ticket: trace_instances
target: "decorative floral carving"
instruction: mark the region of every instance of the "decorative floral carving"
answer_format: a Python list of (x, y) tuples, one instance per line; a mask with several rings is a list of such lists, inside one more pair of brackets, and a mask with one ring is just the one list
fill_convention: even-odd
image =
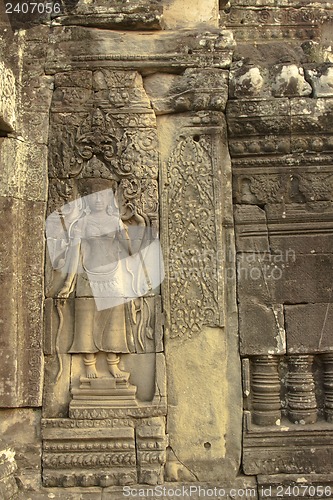
[(169, 257), (171, 314), (170, 337), (186, 337), (199, 332), (203, 325), (214, 325), (219, 324), (217, 287), (218, 263), (214, 256), (217, 250), (215, 223), (215, 206), (210, 137), (181, 137), (168, 163), (169, 200)]
[(281, 197), (280, 190), (282, 185), (282, 181), (280, 176), (276, 175), (257, 175), (251, 177), (250, 188), (251, 192), (255, 195), (258, 200), (265, 203), (271, 202), (272, 203), (281, 201), (282, 195)]
[(56, 469), (66, 467), (86, 467), (123, 466), (136, 465), (136, 457), (134, 452), (122, 453), (124, 452), (116, 453), (102, 453), (96, 454), (89, 452), (91, 453), (55, 453), (50, 455), (44, 454), (43, 463), (44, 467)]
[(301, 174), (297, 175), (299, 185), (299, 189), (301, 193), (305, 196), (306, 201), (329, 201), (333, 199), (333, 174), (323, 175), (318, 175), (311, 173), (309, 174)]

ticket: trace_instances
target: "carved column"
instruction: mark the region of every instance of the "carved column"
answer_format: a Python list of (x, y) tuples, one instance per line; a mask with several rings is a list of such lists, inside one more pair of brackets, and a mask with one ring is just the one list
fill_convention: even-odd
[(288, 417), (292, 422), (306, 424), (315, 423), (317, 419), (317, 404), (315, 394), (315, 386), (312, 369), (314, 355), (293, 355), (288, 357), (287, 395), (288, 403)]
[[(214, 481), (221, 477), (221, 469), (227, 478), (234, 474), (237, 467), (241, 408), (240, 399), (239, 360), (234, 342), (237, 337), (229, 312), (234, 310), (234, 284), (231, 277), (227, 282), (225, 263), (233, 251), (233, 235), (231, 231), (229, 181), (230, 166), (225, 141), (225, 122), (222, 114), (208, 110), (204, 112), (180, 113), (176, 115), (158, 117), (158, 128), (162, 149), (163, 175), (162, 185), (163, 205), (162, 217), (165, 223), (162, 229), (165, 258), (166, 278), (164, 284), (164, 306), (166, 314), (166, 357), (168, 385), (170, 389), (170, 411), (168, 415), (168, 431), (172, 451), (189, 470), (198, 471), (196, 463), (203, 464), (205, 480)], [(204, 73), (196, 75), (191, 72), (191, 77), (202, 85), (224, 76)], [(212, 96), (202, 94), (196, 97), (196, 105), (212, 101)], [(200, 427), (200, 439), (197, 431)], [(234, 262), (229, 262), (230, 269)]]
[(278, 356), (263, 355), (252, 358), (252, 375), (251, 379), (253, 396), (252, 399), (252, 406), (253, 410), (252, 414), (254, 423), (258, 425), (274, 425), (278, 424), (281, 418), (280, 382), (278, 370), (279, 360)]
[(326, 353), (322, 357), (324, 364), (324, 384), (325, 402), (324, 411), (325, 417), (328, 422), (333, 422), (333, 353)]

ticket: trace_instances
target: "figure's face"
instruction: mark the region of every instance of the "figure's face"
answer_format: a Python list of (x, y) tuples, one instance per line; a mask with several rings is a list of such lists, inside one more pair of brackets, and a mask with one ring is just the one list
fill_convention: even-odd
[(109, 190), (105, 190), (103, 191), (99, 191), (91, 193), (88, 197), (88, 200), (89, 206), (92, 212), (98, 212), (105, 211), (108, 205), (109, 201)]

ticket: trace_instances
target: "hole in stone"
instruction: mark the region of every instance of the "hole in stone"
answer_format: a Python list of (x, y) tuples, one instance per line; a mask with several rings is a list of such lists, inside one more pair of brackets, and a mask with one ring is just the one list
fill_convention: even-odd
[(208, 450), (211, 448), (211, 443), (207, 442), (204, 443), (204, 448)]
[(193, 54), (193, 50), (192, 49), (188, 49), (188, 54)]
[(194, 134), (193, 139), (195, 142), (199, 142), (200, 138), (200, 136), (199, 135), (195, 135)]

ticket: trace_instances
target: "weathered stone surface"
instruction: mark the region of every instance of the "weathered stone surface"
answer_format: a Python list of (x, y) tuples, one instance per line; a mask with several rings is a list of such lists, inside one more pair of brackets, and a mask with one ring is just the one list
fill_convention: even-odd
[(240, 205), (236, 205), (234, 211), (235, 222), (236, 244), (237, 252), (269, 252), (269, 246), (267, 224), (266, 215), (264, 210), (257, 206)]
[(287, 357), (288, 369), (286, 383), (287, 393), (286, 397), (287, 401), (287, 415), (289, 420), (294, 423), (303, 425), (308, 424), (313, 424), (317, 421), (318, 413), (318, 409), (315, 390), (315, 385), (313, 369), (314, 367), (314, 355), (290, 355)]
[(306, 135), (322, 133), (328, 134), (333, 132), (331, 118), (333, 111), (333, 99), (331, 98), (326, 99), (324, 98), (313, 99), (309, 98), (295, 98), (290, 100), (290, 106), (292, 121), (292, 128), (291, 130), (293, 134)]
[(87, 426), (73, 434), (72, 429), (68, 433), (64, 428), (62, 435), (54, 436), (50, 439), (47, 438), (47, 429), (44, 433), (43, 448), (43, 481), (45, 486), (52, 487), (56, 486), (61, 487), (82, 486), (80, 487), (99, 486), (104, 487), (114, 485), (132, 484), (137, 481), (136, 462), (136, 452), (133, 426), (129, 426), (127, 421), (116, 423), (110, 428), (109, 422), (100, 421), (100, 425), (95, 427), (91, 425)]
[[(307, 201), (307, 204), (289, 204), (284, 206), (280, 205), (267, 205), (265, 208), (267, 219), (270, 247), (273, 253), (281, 252), (285, 255), (289, 255), (290, 259), (294, 253), (294, 261), (297, 255), (302, 254), (329, 254), (333, 253), (333, 242), (330, 236), (333, 218), (331, 203), (316, 201)], [(302, 189), (302, 196), (306, 196), (307, 200), (320, 196), (318, 190), (315, 196), (314, 191), (314, 176), (309, 176), (306, 180), (303, 176), (299, 178), (295, 176), (298, 186), (295, 190), (295, 196)], [(325, 186), (325, 180), (319, 186), (324, 194)]]
[[(240, 301), (249, 300), (255, 298), (264, 304), (285, 303), (293, 304), (302, 303), (326, 303), (331, 302), (332, 265), (332, 255), (328, 254), (312, 255), (296, 255), (291, 248), (290, 253), (283, 253), (259, 256), (260, 255), (244, 254), (239, 257), (238, 272), (239, 277), (238, 288)], [(320, 282), (321, 286), (316, 285)]]
[[(238, 43), (251, 43), (255, 40), (265, 41), (264, 45), (267, 51), (270, 40), (274, 40), (274, 46), (279, 39), (284, 41), (304, 40), (314, 39), (319, 36), (319, 28), (321, 20), (327, 13), (323, 10), (318, 9), (321, 5), (317, 3), (317, 9), (312, 9), (308, 2), (284, 2), (274, 3), (273, 1), (267, 0), (257, 2), (251, 1), (237, 0), (228, 7), (228, 3), (220, 12), (220, 25), (226, 26), (234, 31)], [(327, 3), (323, 2), (323, 8), (328, 6)]]
[(305, 72), (306, 77), (313, 89), (313, 94), (315, 98), (326, 97), (333, 97), (333, 68), (332, 64), (324, 64), (326, 65), (306, 69)]
[(4, 167), (1, 174), (0, 181), (0, 191), (3, 196), (11, 196), (18, 198), (34, 201), (42, 201), (46, 199), (47, 193), (47, 176), (46, 172), (47, 160), (47, 147), (42, 143), (44, 139), (39, 136), (40, 132), (37, 132), (40, 139), (41, 144), (26, 142), (21, 138), (13, 139), (6, 138), (1, 140), (1, 146), (0, 157)]
[(303, 67), (300, 67), (295, 64), (277, 65), (269, 66), (263, 62), (259, 64), (254, 63), (246, 64), (241, 60), (232, 66), (230, 73), (230, 94), (231, 98), (242, 98), (240, 99), (252, 98), (279, 97), (308, 96), (312, 93), (312, 89), (310, 85), (305, 79)]
[[(44, 482), (48, 484), (69, 486), (66, 478), (71, 476), (73, 484), (88, 487), (95, 484), (105, 487), (113, 485), (128, 485), (136, 482), (136, 462), (138, 466), (139, 482), (146, 484), (159, 484), (163, 482), (163, 466), (165, 462), (166, 448), (165, 425), (164, 418), (158, 417), (133, 419), (128, 417), (102, 420), (49, 419), (43, 421), (44, 455)], [(136, 432), (137, 456), (134, 436)]]
[[(44, 417), (54, 417), (45, 435), (45, 483), (66, 487), (65, 492), (40, 487), (40, 440), (32, 431), (40, 428), (38, 413), (3, 412), (0, 430), (14, 442), (21, 470), (17, 480), (26, 498), (115, 499), (125, 493), (111, 484), (141, 483), (163, 486), (164, 466), (166, 480), (201, 485), (197, 480), (255, 486), (255, 479), (236, 478), (241, 462), (241, 394), (238, 331), (241, 336), (241, 354), (251, 357), (243, 360), (246, 427), (244, 431), (244, 469), (247, 474), (331, 472), (332, 376), (333, 353), (329, 337), (332, 278), (332, 228), (333, 176), (332, 172), (331, 31), (328, 2), (277, 0), (191, 1), (76, 2), (63, 1), (63, 13), (50, 24), (49, 17), (27, 17), (28, 29), (12, 34), (7, 18), (0, 44), (2, 78), (8, 80), (0, 108), (0, 135), (13, 134), (2, 140), (0, 192), (3, 217), (0, 268), (3, 297), (0, 314), (5, 334), (1, 337), (2, 359), (0, 392), (3, 405), (41, 406), (41, 375), (45, 367)], [(102, 352), (97, 357), (98, 379), (79, 380), (89, 364), (79, 353), (68, 354), (79, 320), (79, 308), (89, 310), (93, 300), (89, 283), (81, 275), (69, 298), (56, 301), (65, 273), (61, 266), (54, 273), (49, 259), (46, 265), (47, 291), (44, 352), (42, 357), (44, 203), (47, 197), (47, 146), (50, 99), (53, 94), (49, 150), (49, 214), (75, 198), (86, 179), (97, 177), (116, 181), (127, 194), (127, 209), (145, 213), (157, 234), (160, 219), (169, 278), (163, 284), (163, 302), (158, 287), (148, 296), (130, 301), (126, 319), (136, 333), (145, 325), (132, 352), (124, 354), (120, 367), (130, 371), (138, 402), (135, 408), (107, 405), (107, 390), (96, 395), (92, 389), (110, 383), (110, 362)], [(227, 107), (229, 146), (233, 160), (237, 235), (240, 326), (238, 330), (235, 287), (236, 278), (230, 167), (223, 115), (229, 89), (231, 100)], [(128, 421), (131, 444), (130, 458), (112, 430), (111, 419)], [(233, 33), (218, 29), (218, 8), (240, 42), (233, 60)], [(119, 455), (102, 447), (116, 443), (125, 455), (105, 473), (105, 463)], [(8, 484), (2, 494), (11, 494), (12, 481), (1, 463)], [(143, 183), (127, 183), (130, 168)], [(228, 491), (220, 497), (241, 498), (248, 494)], [(131, 462), (130, 472), (117, 471)], [(287, 322), (287, 343), (285, 337), (283, 311)], [(161, 215), (158, 192), (163, 193)], [(68, 409), (73, 394), (77, 404)], [(31, 21), (49, 23), (31, 27)], [(158, 144), (155, 113), (158, 117), (159, 140)], [(168, 356), (164, 355), (164, 329)], [(169, 404), (166, 418), (167, 381)], [(233, 61), (231, 75), (226, 71)], [(323, 328), (317, 330), (323, 315)]]
[(205, 2), (205, 7), (203, 10), (200, 0), (191, 1), (189, 0), (172, 0), (164, 3), (163, 16), (163, 24), (166, 29), (196, 28), (197, 27), (218, 27), (218, 8), (217, 3), (213, 0), (209, 0)]
[(18, 489), (14, 476), (11, 476), (11, 475), (4, 478), (0, 479), (0, 494), (2, 499), (5, 500), (9, 500), (15, 498), (15, 495), (18, 491)]
[(186, 69), (182, 77), (169, 74), (159, 73), (146, 77), (144, 81), (144, 85), (152, 104), (154, 110), (157, 115), (192, 110), (197, 111), (202, 110), (223, 111), (225, 108), (228, 96), (228, 72), (217, 69), (191, 69)]
[(269, 427), (261, 427), (250, 424), (247, 417), (244, 439), (243, 465), (245, 474), (257, 474), (272, 475), (281, 473), (290, 474), (330, 474), (331, 468), (329, 464), (332, 451), (330, 445), (332, 438), (330, 424), (322, 422), (316, 425), (297, 425), (282, 421), (281, 426)]
[(136, 426), (136, 439), (138, 470), (138, 482), (142, 484), (156, 485), (164, 483), (164, 468), (166, 461), (166, 447), (168, 443), (165, 433), (165, 417), (156, 417), (148, 420), (144, 420)]
[[(28, 489), (33, 484), (35, 487), (40, 481), (41, 453), (40, 428), (40, 411), (29, 408), (17, 409), (0, 410), (0, 433), (13, 450), (11, 460), (14, 460), (14, 454), (18, 469), (15, 473), (21, 489)], [(9, 485), (15, 485), (15, 492), (17, 487), (14, 476), (7, 487), (9, 492)], [(5, 499), (12, 497), (0, 496)], [(0, 464), (2, 455), (0, 453)]]
[[(220, 139), (223, 130), (220, 116), (206, 115), (211, 121), (210, 135), (200, 123), (200, 114), (170, 117), (158, 117), (158, 128), (162, 143), (161, 154), (162, 160), (168, 162), (168, 169), (164, 172), (162, 192), (168, 212), (162, 214), (168, 222), (164, 230), (164, 240), (170, 249), (165, 255), (167, 274), (164, 290), (164, 306), (167, 314), (166, 355), (168, 390), (168, 421), (169, 445), (176, 458), (183, 466), (190, 478), (214, 480), (223, 477), (230, 479), (238, 471), (239, 447), (239, 422), (235, 417), (239, 412), (239, 387), (236, 374), (238, 363), (232, 331), (234, 327), (233, 277), (226, 281), (221, 264), (224, 260), (217, 248), (232, 249), (233, 233), (220, 233), (219, 218), (221, 211), (212, 207), (225, 199), (224, 215), (226, 223), (232, 227), (230, 206), (220, 190), (229, 192), (230, 184), (227, 153)], [(218, 165), (223, 165), (224, 171), (218, 174), (218, 178), (224, 179), (223, 185), (215, 186), (215, 203), (211, 182)], [(220, 151), (221, 159), (215, 163), (217, 157), (209, 151), (217, 140), (215, 152)], [(219, 306), (223, 300), (229, 313), (221, 316)], [(203, 226), (200, 213), (205, 206), (207, 220)], [(212, 409), (220, 406), (222, 400), (225, 410), (221, 412)], [(181, 208), (186, 199), (191, 211)], [(208, 378), (213, 382), (207, 386), (201, 381)], [(172, 477), (172, 481), (181, 480), (177, 475)], [(191, 386), (196, 386), (196, 392), (191, 391)], [(199, 426), (201, 430), (199, 437), (196, 430)], [(228, 317), (232, 323), (224, 324)], [(231, 424), (234, 431), (229, 431)], [(186, 165), (194, 165), (190, 169)]]
[(286, 351), (286, 334), (284, 325), (283, 308), (282, 304), (272, 304), (268, 306), (254, 302), (242, 302), (239, 307), (240, 350), (242, 355), (277, 354), (284, 354)]
[[(172, 31), (163, 31), (151, 36), (138, 32), (115, 33), (111, 31), (77, 27), (61, 28), (57, 27), (52, 30), (52, 39), (54, 43), (50, 46), (47, 61), (47, 72), (49, 73), (80, 68), (84, 69), (96, 67), (96, 62), (103, 58), (107, 61), (106, 65), (115, 69), (134, 69), (138, 68), (145, 73), (151, 68), (158, 69), (197, 67), (207, 68), (208, 63), (211, 68), (227, 68), (231, 63), (232, 51), (234, 44), (232, 33), (226, 30), (220, 31), (216, 29), (208, 32), (203, 33), (199, 30), (191, 30), (177, 31), (177, 38)], [(130, 59), (128, 62), (128, 54), (130, 54)], [(88, 39), (89, 43), (84, 42)]]
[(280, 426), (282, 413), (280, 371), (280, 361), (281, 357), (269, 354), (263, 354), (265, 355), (253, 356), (249, 359), (245, 357), (242, 361), (243, 389), (243, 393), (245, 397), (244, 404), (244, 409), (251, 409), (251, 415), (245, 414), (256, 425), (265, 427), (268, 426)]
[(4, 132), (10, 132), (16, 129), (16, 86), (15, 77), (13, 71), (9, 67), (8, 68), (2, 60), (0, 63), (0, 93), (2, 97), (0, 105), (0, 130)]
[(58, 23), (65, 25), (79, 25), (94, 26), (100, 28), (113, 29), (144, 30), (161, 29), (163, 8), (160, 2), (153, 0), (134, 0), (130, 4), (115, 2), (107, 4), (103, 1), (99, 0), (93, 4), (83, 1), (79, 1), (74, 5), (69, 4), (62, 6), (61, 12), (57, 11), (54, 13)]
[[(21, 118), (27, 123), (29, 123), (29, 128), (25, 127), (20, 129), (22, 136), (26, 141), (30, 141), (35, 144), (42, 144), (46, 145), (48, 140), (49, 114), (45, 113), (33, 111), (26, 111), (22, 113)], [(46, 153), (44, 150), (44, 156)], [(42, 162), (41, 167), (44, 163)]]
[(71, 355), (59, 353), (58, 355), (46, 356), (44, 360), (44, 380), (43, 403), (43, 417), (46, 418), (56, 417), (61, 418), (68, 416), (68, 409), (71, 398), (70, 395), (70, 383)]
[[(222, 331), (206, 328), (206, 331), (202, 331), (200, 336), (181, 345), (169, 345), (167, 352), (167, 361), (175, 369), (167, 371), (168, 379), (168, 430), (170, 446), (177, 458), (188, 471), (193, 478), (199, 479), (205, 477), (213, 479), (225, 474), (229, 479), (236, 474), (239, 445), (236, 438), (226, 435), (231, 418), (235, 419), (235, 414), (217, 414), (214, 402), (219, 401), (224, 408), (231, 408), (227, 402), (227, 384), (221, 383), (221, 379), (226, 379), (232, 375), (227, 372), (227, 367), (219, 367), (218, 359), (226, 357), (226, 353), (221, 345), (221, 337)], [(212, 383), (209, 388), (199, 382), (208, 375)], [(230, 446), (233, 442), (232, 454), (225, 451), (226, 446)], [(197, 387), (195, 392), (191, 391), (192, 384)], [(183, 480), (181, 475), (171, 480)], [(197, 427), (201, 428), (200, 435), (196, 432)], [(185, 365), (181, 360), (188, 359)], [(235, 404), (234, 399), (231, 404)]]
[(17, 468), (17, 466), (15, 460), (15, 453), (2, 439), (0, 442), (0, 478), (2, 479), (12, 474)]
[(243, 65), (242, 63), (238, 63), (230, 70), (230, 98), (240, 98), (244, 99), (247, 98), (264, 97), (270, 95), (268, 83), (268, 71), (264, 68), (253, 65)]
[(84, 489), (80, 488), (73, 488), (69, 487), (64, 490), (60, 488), (44, 488), (36, 488), (32, 491), (26, 491), (18, 493), (18, 500), (47, 500), (51, 498), (57, 500), (63, 500), (66, 494), (66, 500), (102, 500), (102, 488), (93, 488), (89, 487)]
[(274, 79), (272, 83), (272, 95), (276, 97), (280, 97), (287, 96), (291, 97), (296, 96), (307, 96), (312, 93), (312, 89), (308, 82), (305, 80), (303, 68), (293, 64), (287, 65), (277, 65), (273, 70)]
[[(240, 158), (234, 159), (234, 194), (235, 202), (250, 205), (265, 205), (265, 211), (280, 214), (279, 221), (283, 234), (290, 220), (299, 221), (307, 229), (305, 222), (309, 220), (309, 232), (311, 228), (311, 223), (317, 217), (319, 225), (325, 227), (329, 221), (332, 208), (332, 188), (333, 176), (326, 164), (331, 161), (331, 154), (321, 155), (321, 160), (316, 156), (303, 158), (303, 153), (291, 156), (275, 157), (271, 156), (269, 162), (266, 156)], [(308, 142), (313, 143), (314, 147), (323, 146), (322, 136), (316, 138), (312, 135), (304, 140), (304, 136), (291, 141), (300, 151), (309, 149)], [(240, 155), (249, 144), (254, 148), (254, 140), (249, 141), (242, 138), (230, 141), (233, 154)], [(256, 155), (264, 155), (264, 140), (256, 148)], [(274, 223), (277, 224), (276, 216), (272, 216)], [(286, 164), (291, 166), (287, 168), (280, 168)], [(322, 213), (323, 221), (318, 220)], [(302, 233), (297, 236), (303, 237)], [(268, 167), (268, 171), (263, 170)]]
[(333, 314), (331, 304), (303, 304), (290, 306), (288, 305), (285, 306), (285, 313), (287, 340), (287, 345), (288, 353), (318, 353), (332, 350), (332, 342), (331, 335), (333, 318)]
[[(1, 222), (7, 227), (8, 223), (16, 230), (11, 233), (13, 238), (8, 247), (2, 246), (2, 282), (6, 293), (3, 298), (2, 320), (6, 333), (2, 338), (2, 346), (6, 353), (6, 361), (2, 368), (4, 384), (1, 393), (2, 405), (10, 407), (14, 406), (39, 405), (41, 400), (42, 360), (41, 346), (42, 332), (42, 278), (39, 271), (43, 263), (43, 246), (42, 231), (37, 231), (42, 227), (44, 207), (42, 203), (34, 202), (24, 202), (20, 200), (5, 198), (1, 198), (2, 212), (7, 218)], [(3, 227), (3, 234), (9, 232)], [(20, 251), (21, 258), (17, 259)], [(29, 330), (29, 337), (25, 334)], [(33, 220), (30, 214), (34, 214)]]

